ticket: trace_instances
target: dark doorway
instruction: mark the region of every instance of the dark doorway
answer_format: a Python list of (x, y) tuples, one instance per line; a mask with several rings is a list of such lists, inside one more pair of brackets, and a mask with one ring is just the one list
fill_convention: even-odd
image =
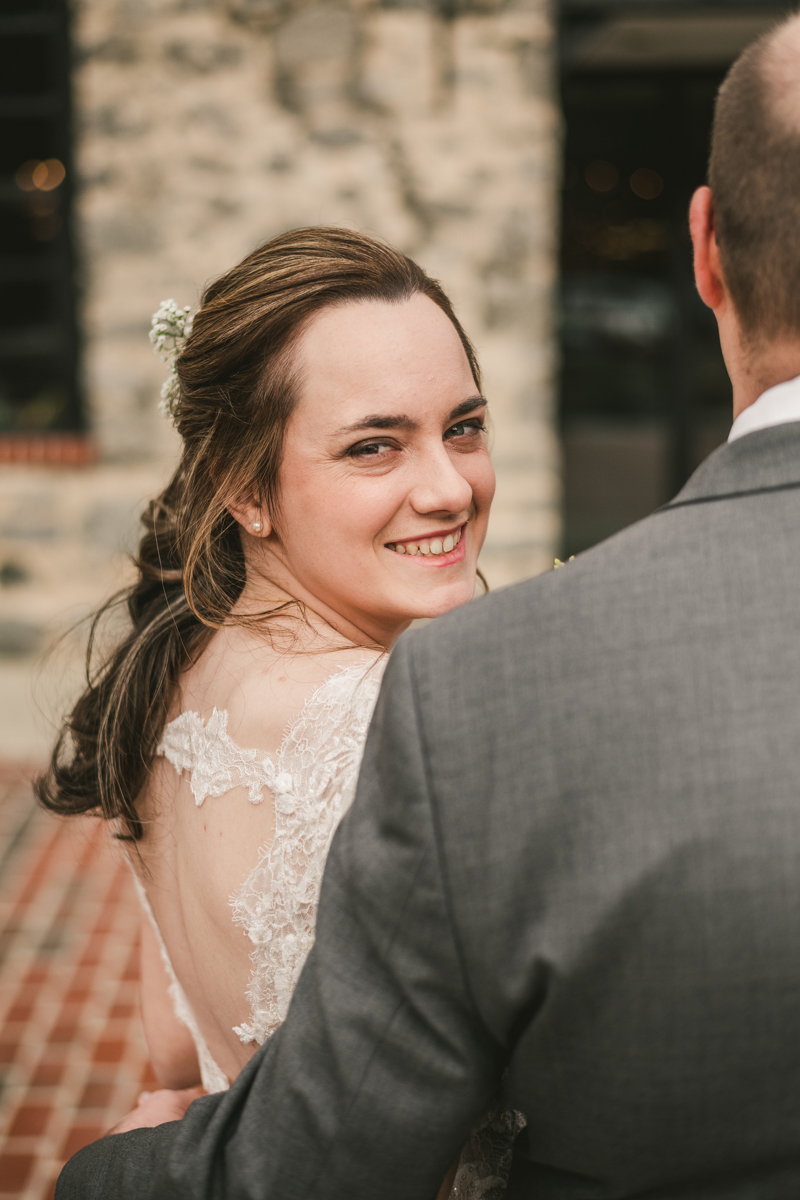
[(83, 423), (78, 381), (78, 344), (75, 308), (75, 277), (70, 217), (74, 178), (70, 134), (70, 60), (67, 0), (1, 0), (0, 5), (0, 436), (16, 437), (82, 430)]
[[(655, 17), (652, 4), (640, 20), (637, 5), (594, 4), (588, 16), (585, 6), (567, 4), (564, 11), (562, 93), (566, 127), (563, 185), (561, 267), (561, 408), (565, 493), (565, 554), (577, 553), (651, 512), (675, 493), (705, 456), (727, 436), (731, 421), (731, 393), (712, 314), (701, 303), (694, 288), (687, 211), (693, 190), (705, 181), (714, 98), (728, 61), (705, 64), (697, 46), (675, 36), (664, 62), (671, 27), (691, 36), (693, 6), (677, 6)], [(742, 24), (737, 7), (738, 36), (746, 45), (759, 23)], [(739, 47), (729, 37), (723, 57), (732, 58)], [(712, 28), (711, 56), (721, 56)]]

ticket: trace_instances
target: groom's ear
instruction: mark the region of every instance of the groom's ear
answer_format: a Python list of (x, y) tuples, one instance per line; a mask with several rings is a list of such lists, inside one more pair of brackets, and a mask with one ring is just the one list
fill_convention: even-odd
[(266, 538), (272, 531), (272, 524), (268, 513), (262, 503), (254, 497), (241, 498), (228, 502), (227, 508), (232, 517), (236, 520), (244, 532), (253, 537)]
[(692, 198), (689, 213), (689, 221), (694, 253), (694, 271), (697, 290), (704, 303), (716, 313), (723, 307), (727, 299), (727, 293), (722, 272), (716, 235), (714, 206), (712, 193), (706, 185), (697, 189)]

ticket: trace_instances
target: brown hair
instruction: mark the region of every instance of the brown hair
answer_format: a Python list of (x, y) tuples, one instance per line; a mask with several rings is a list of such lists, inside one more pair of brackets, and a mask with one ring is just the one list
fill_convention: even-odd
[(779, 110), (781, 65), (780, 34), (796, 17), (780, 23), (747, 48), (731, 68), (720, 89), (715, 108), (708, 178), (714, 201), (716, 229), (723, 273), (745, 335), (758, 335), (800, 334), (800, 130), (783, 121)]
[[(213, 631), (227, 624), (254, 621), (231, 613), (245, 584), (245, 563), (238, 525), (226, 507), (233, 496), (253, 496), (271, 516), (276, 514), (283, 436), (296, 399), (292, 374), (292, 349), (308, 321), (324, 307), (362, 301), (399, 303), (420, 292), (437, 304), (457, 330), (477, 385), (481, 386), (476, 355), (441, 286), (409, 258), (381, 242), (345, 229), (317, 227), (293, 230), (263, 245), (206, 289), (188, 339), (176, 362), (180, 391), (173, 411), (184, 446), (179, 466), (164, 492), (149, 504), (142, 519), (145, 530), (136, 560), (139, 579), (93, 618), (87, 654), (87, 687), (62, 727), (48, 770), (35, 784), (42, 805), (66, 816), (95, 810), (120, 823), (120, 836), (136, 839), (143, 833), (135, 802), (144, 788), (180, 674), (204, 649)], [(129, 625), (120, 643), (95, 667), (93, 653), (100, 621), (112, 606), (126, 605)]]

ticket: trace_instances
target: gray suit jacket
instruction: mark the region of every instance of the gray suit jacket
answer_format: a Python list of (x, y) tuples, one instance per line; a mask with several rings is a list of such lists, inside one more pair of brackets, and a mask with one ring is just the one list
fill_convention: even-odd
[(498, 1089), (504, 1106), (524, 1111), (528, 1124), (517, 1144), (508, 1200), (592, 1200), (601, 1198), (797, 1200), (800, 1195), (800, 423), (754, 433), (715, 452), (670, 506), (559, 570), (471, 605), (401, 639), (391, 661), (370, 735), (355, 805), (337, 833), (324, 882), (316, 940), (283, 1028), (254, 1058), (227, 1094), (197, 1101), (183, 1121), (100, 1141), (79, 1153), (62, 1173), (57, 1200), (157, 1197), (167, 1200), (431, 1200), (469, 1130)]

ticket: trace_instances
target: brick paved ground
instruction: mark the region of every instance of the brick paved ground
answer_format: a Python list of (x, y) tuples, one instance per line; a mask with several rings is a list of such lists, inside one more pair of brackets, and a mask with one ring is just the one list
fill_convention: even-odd
[(82, 1146), (98, 1137), (134, 1105), (139, 1090), (154, 1085), (139, 1021), (137, 944), (139, 912), (129, 872), (99, 821), (83, 817), (63, 823), (39, 811), (18, 769), (0, 768), (0, 1197), (17, 1196), (24, 1200), (49, 1200), (62, 1162)]

